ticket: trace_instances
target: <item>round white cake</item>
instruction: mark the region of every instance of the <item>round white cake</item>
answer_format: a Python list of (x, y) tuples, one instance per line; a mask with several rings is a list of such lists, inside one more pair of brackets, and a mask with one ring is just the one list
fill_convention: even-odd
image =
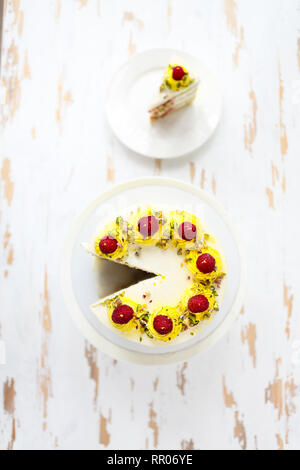
[(84, 248), (97, 257), (127, 266), (134, 270), (143, 271), (148, 278), (112, 293), (91, 305), (91, 309), (100, 321), (110, 329), (124, 336), (128, 339), (150, 346), (177, 344), (187, 340), (204, 329), (218, 312), (225, 287), (225, 262), (220, 245), (201, 220), (194, 215), (178, 209), (148, 206), (131, 208), (114, 218), (111, 222), (99, 228), (90, 243), (83, 243)]

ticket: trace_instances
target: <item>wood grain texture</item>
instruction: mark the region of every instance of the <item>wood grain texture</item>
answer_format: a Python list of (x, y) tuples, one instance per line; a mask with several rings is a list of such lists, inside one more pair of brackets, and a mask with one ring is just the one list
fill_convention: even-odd
[[(6, 347), (6, 364), (0, 366), (0, 449), (153, 449), (300, 449), (300, 338), (298, 272), (300, 249), (296, 235), (299, 231), (300, 102), (297, 98), (300, 78), (300, 0), (263, 0), (189, 0), (189, 10), (181, 0), (154, 1), (147, 9), (140, 0), (6, 0), (4, 7), (4, 33), (2, 47), (0, 130), (0, 337)], [(248, 287), (243, 309), (229, 333), (209, 351), (184, 363), (165, 367), (145, 368), (116, 361), (100, 353), (78, 333), (63, 305), (59, 283), (60, 252), (65, 234), (78, 213), (105, 188), (130, 178), (154, 174), (175, 177), (192, 183), (215, 195), (236, 223), (243, 239), (248, 260)], [(122, 146), (108, 129), (104, 111), (106, 89), (113, 72), (131, 55), (153, 47), (172, 47), (185, 50), (199, 57), (220, 79), (224, 97), (224, 110), (221, 122), (211, 141), (188, 157), (174, 161), (148, 160), (133, 154)]]

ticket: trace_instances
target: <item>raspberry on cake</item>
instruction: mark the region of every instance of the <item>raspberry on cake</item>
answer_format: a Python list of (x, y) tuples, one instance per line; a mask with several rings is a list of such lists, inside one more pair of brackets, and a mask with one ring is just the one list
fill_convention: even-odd
[(118, 243), (117, 239), (114, 238), (109, 236), (105, 236), (107, 237), (102, 238), (99, 243), (99, 247), (100, 251), (104, 254), (110, 254), (114, 253), (117, 249), (118, 247)]
[(185, 67), (179, 64), (169, 64), (165, 72), (155, 104), (149, 109), (150, 117), (150, 121), (153, 122), (179, 109), (192, 103), (196, 96), (199, 80), (196, 76), (190, 74)]
[(190, 241), (195, 239), (197, 234), (197, 230), (196, 225), (190, 222), (184, 222), (179, 226), (178, 230), (178, 234), (180, 238), (186, 241)]
[(134, 314), (134, 310), (129, 305), (123, 304), (121, 305), (116, 307), (113, 312), (111, 317), (113, 322), (121, 325), (126, 324), (133, 318)]
[(222, 259), (219, 252), (215, 249), (209, 246), (205, 246), (199, 251), (193, 251), (187, 252), (185, 261), (188, 268), (195, 276), (202, 283), (207, 285), (215, 282), (218, 278), (222, 278), (224, 275), (224, 270), (223, 266)]
[(154, 216), (152, 215), (148, 215), (150, 216), (145, 216), (138, 220), (138, 230), (143, 237), (145, 238), (153, 236), (159, 229), (159, 223), (158, 219)]
[(107, 299), (106, 304), (108, 311), (108, 317), (111, 325), (115, 328), (123, 332), (129, 332), (134, 329), (138, 326), (138, 319), (140, 310), (137, 304), (131, 298), (127, 298), (123, 295), (119, 295), (112, 299)]
[(202, 253), (197, 259), (197, 260), (196, 264), (198, 269), (201, 273), (206, 274), (213, 272), (215, 270), (216, 262), (215, 258), (210, 254), (208, 253)]
[(212, 317), (213, 312), (218, 310), (219, 306), (216, 300), (216, 293), (215, 288), (207, 287), (197, 283), (194, 283), (191, 288), (187, 289), (184, 294), (181, 301), (181, 307), (188, 317), (192, 314), (195, 317), (196, 321), (203, 321), (204, 319), (208, 319)]
[[(104, 325), (134, 341), (143, 341), (146, 345), (153, 346), (159, 342), (162, 346), (170, 341), (174, 342), (185, 341), (191, 335), (198, 331), (210, 321), (218, 310), (216, 298), (223, 289), (222, 279), (225, 272), (223, 260), (218, 250), (215, 239), (203, 230), (203, 223), (194, 215), (183, 210), (148, 206), (128, 209), (101, 229), (93, 239), (92, 243), (84, 245), (87, 250), (100, 258), (126, 265), (133, 270), (142, 270), (147, 275), (141, 282), (134, 282), (126, 288), (116, 291), (92, 305), (91, 310)], [(176, 69), (175, 74), (180, 73)]]
[(201, 293), (190, 298), (188, 302), (188, 310), (192, 313), (201, 313), (205, 311), (209, 308), (209, 302), (206, 296), (202, 295)]
[(154, 339), (166, 342), (170, 341), (176, 337), (180, 333), (181, 329), (181, 324), (179, 320), (179, 312), (176, 308), (172, 307), (165, 307), (158, 309), (151, 314), (149, 320), (147, 324), (147, 334), (154, 338)]
[(199, 250), (203, 246), (204, 240), (204, 234), (202, 225), (200, 221), (196, 216), (185, 211), (175, 211), (171, 213), (172, 235), (172, 240), (175, 247), (187, 249), (192, 250)]
[(130, 220), (130, 226), (132, 227), (132, 231), (131, 236), (132, 242), (142, 245), (151, 245), (159, 243), (163, 245), (164, 240), (168, 241), (170, 237), (170, 227), (168, 218), (165, 212), (160, 210), (154, 210), (149, 207), (145, 208), (139, 208)]
[(112, 222), (103, 230), (95, 237), (93, 245), (95, 253), (99, 256), (105, 256), (111, 259), (119, 259), (126, 256), (128, 244), (128, 227), (127, 223), (120, 217), (115, 220), (117, 221)]

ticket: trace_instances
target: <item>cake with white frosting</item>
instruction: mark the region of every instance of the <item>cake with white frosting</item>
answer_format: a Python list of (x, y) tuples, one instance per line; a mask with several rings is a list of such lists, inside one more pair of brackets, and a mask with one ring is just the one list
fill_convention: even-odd
[(125, 265), (133, 269), (139, 269), (153, 276), (103, 298), (91, 305), (91, 309), (98, 319), (108, 327), (134, 341), (140, 341), (148, 345), (165, 344), (171, 342), (182, 342), (203, 329), (215, 315), (219, 308), (219, 300), (224, 289), (225, 263), (215, 238), (205, 230), (200, 220), (195, 216), (185, 211), (168, 209), (155, 209), (151, 207), (136, 207), (117, 217), (98, 231), (90, 243), (83, 243), (84, 249), (100, 258)]

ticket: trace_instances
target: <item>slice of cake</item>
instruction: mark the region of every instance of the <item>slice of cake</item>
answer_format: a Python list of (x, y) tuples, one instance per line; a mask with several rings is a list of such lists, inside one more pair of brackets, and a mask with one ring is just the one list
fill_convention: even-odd
[(185, 67), (177, 64), (169, 64), (164, 75), (157, 99), (149, 110), (150, 116), (150, 121), (153, 122), (179, 109), (192, 103), (195, 98), (199, 82), (199, 79), (191, 74)]

